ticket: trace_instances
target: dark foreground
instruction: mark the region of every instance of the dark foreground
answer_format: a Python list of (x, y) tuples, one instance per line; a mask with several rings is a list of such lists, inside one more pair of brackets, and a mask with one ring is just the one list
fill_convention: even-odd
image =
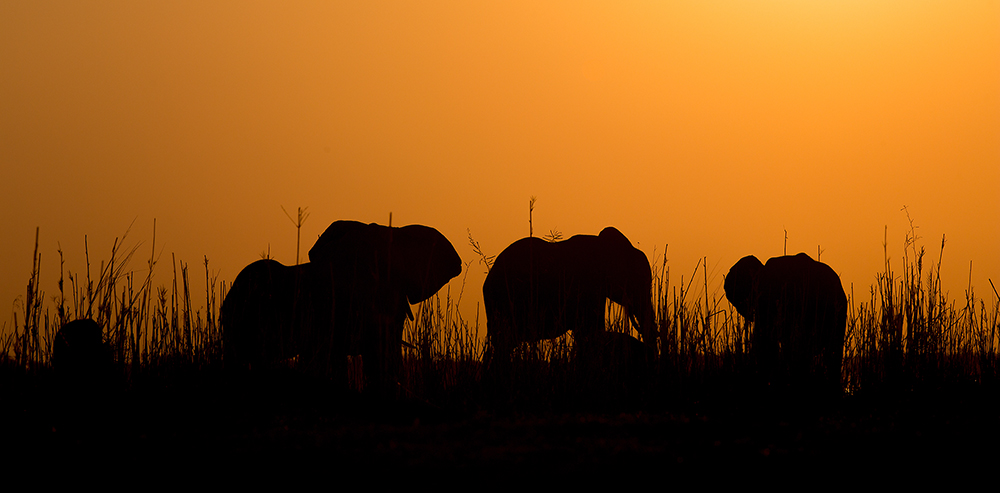
[(495, 411), (471, 403), (439, 405), (416, 397), (388, 403), (353, 394), (337, 394), (319, 383), (277, 379), (263, 382), (232, 382), (224, 377), (150, 378), (127, 389), (101, 389), (102, 399), (81, 395), (56, 395), (53, 382), (45, 377), (11, 377), (9, 373), (3, 378), (2, 429), (4, 455), (15, 461), (113, 466), (133, 471), (181, 463), (191, 472), (199, 468), (266, 467), (269, 474), (308, 470), (321, 463), (323, 474), (376, 467), (391, 471), (451, 472), (458, 471), (642, 471), (659, 475), (662, 471), (804, 468), (890, 473), (901, 470), (943, 473), (960, 470), (975, 474), (980, 465), (995, 466), (1000, 435), (1000, 398), (981, 386), (884, 395), (849, 396), (806, 401), (777, 397), (720, 395), (680, 396), (636, 409), (577, 410), (555, 406)]

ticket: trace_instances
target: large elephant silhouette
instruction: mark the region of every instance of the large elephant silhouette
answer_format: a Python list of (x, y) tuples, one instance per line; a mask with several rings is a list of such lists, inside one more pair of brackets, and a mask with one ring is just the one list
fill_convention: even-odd
[(648, 259), (617, 229), (608, 226), (598, 235), (576, 235), (564, 241), (548, 242), (532, 236), (516, 241), (499, 254), (487, 276), (483, 288), (488, 337), (487, 367), (495, 360), (502, 365), (509, 360), (511, 351), (520, 343), (555, 338), (572, 329), (576, 343), (583, 345), (605, 330), (605, 300), (610, 299), (625, 308), (628, 318), (638, 330), (645, 344), (655, 347), (655, 328), (651, 296), (652, 275)]
[(402, 332), (406, 318), (413, 318), (409, 306), (427, 299), (461, 272), (461, 259), (449, 241), (435, 229), (420, 225), (390, 227), (353, 221), (336, 221), (323, 233), (309, 252), (311, 262), (295, 266), (285, 266), (273, 260), (260, 260), (249, 265), (238, 275), (222, 306), (224, 357), (227, 365), (242, 369), (291, 364), (346, 382), (347, 355), (362, 355), (366, 385), (390, 391), (398, 376), (401, 357)]
[(839, 277), (828, 265), (814, 260), (803, 252), (793, 256), (774, 257), (763, 264), (754, 256), (745, 256), (731, 268), (725, 279), (724, 287), (727, 298), (748, 323), (752, 323), (751, 350), (761, 375), (768, 384), (824, 386), (832, 390), (840, 388), (847, 313), (846, 296)]

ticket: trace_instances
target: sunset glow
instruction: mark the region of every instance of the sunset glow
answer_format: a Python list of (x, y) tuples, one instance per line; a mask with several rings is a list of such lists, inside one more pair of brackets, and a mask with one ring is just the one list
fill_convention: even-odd
[(971, 282), (980, 297), (993, 296), (987, 279), (1000, 280), (1000, 2), (794, 1), (760, 2), (291, 2), (109, 2), (91, 3), (5, 2), (0, 5), (0, 202), (4, 236), (0, 258), (0, 301), (22, 295), (29, 275), (35, 230), (39, 226), (43, 292), (55, 293), (60, 245), (69, 271), (85, 271), (84, 235), (95, 264), (135, 220), (125, 245), (141, 244), (129, 268), (145, 272), (156, 220), (157, 285), (168, 283), (171, 254), (190, 264), (203, 284), (203, 261), (226, 282), (266, 251), (282, 263), (295, 263), (295, 230), (282, 210), (308, 206), (310, 215), (302, 230), (302, 256), (321, 232), (337, 219), (433, 226), (447, 236), (470, 269), (450, 283), (453, 297), (464, 288), (461, 311), (474, 320), (486, 271), (468, 244), (469, 233), (490, 256), (528, 234), (528, 200), (538, 198), (532, 218), (534, 234), (593, 234), (614, 225), (656, 264), (665, 251), (673, 280), (689, 279), (700, 259), (707, 258), (709, 293), (722, 299), (722, 276), (742, 255), (779, 256), (804, 251), (838, 271), (846, 291), (864, 296), (886, 262), (898, 263), (911, 222), (936, 266), (943, 235), (942, 278), (952, 297), (960, 297)]

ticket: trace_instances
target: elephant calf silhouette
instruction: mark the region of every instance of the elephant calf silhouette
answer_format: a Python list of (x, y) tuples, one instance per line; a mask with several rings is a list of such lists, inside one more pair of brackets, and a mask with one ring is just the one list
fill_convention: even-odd
[(792, 256), (774, 257), (763, 264), (754, 256), (745, 256), (731, 268), (723, 284), (727, 298), (748, 323), (753, 323), (751, 349), (763, 378), (771, 384), (786, 384), (805, 383), (839, 389), (846, 327), (846, 296), (839, 277), (827, 264), (812, 260), (805, 252)]
[(607, 298), (621, 305), (647, 345), (655, 345), (655, 330), (651, 297), (652, 276), (649, 262), (644, 253), (633, 247), (630, 241), (617, 229), (608, 226), (598, 235), (576, 235), (564, 241), (549, 242), (533, 237), (519, 239), (499, 254), (483, 285), (484, 302), (486, 311), (488, 338), (487, 367), (495, 357), (501, 364), (509, 360), (511, 352), (517, 344), (555, 338), (572, 329), (576, 343), (583, 344), (605, 330), (605, 310)]
[(66, 323), (57, 333), (53, 344), (52, 361), (53, 369), (58, 380), (68, 391), (91, 392), (103, 389), (110, 385), (114, 377), (114, 362), (111, 350), (103, 341), (103, 328), (92, 319), (79, 319)]
[(438, 230), (422, 225), (390, 227), (353, 221), (336, 221), (322, 234), (309, 252), (311, 262), (295, 266), (285, 266), (273, 260), (260, 260), (249, 265), (238, 275), (222, 306), (224, 357), (226, 365), (242, 369), (293, 364), (346, 383), (348, 355), (362, 355), (366, 384), (390, 391), (398, 376), (401, 357), (402, 331), (406, 319), (413, 317), (409, 306), (427, 299), (461, 272), (461, 260), (451, 243)]

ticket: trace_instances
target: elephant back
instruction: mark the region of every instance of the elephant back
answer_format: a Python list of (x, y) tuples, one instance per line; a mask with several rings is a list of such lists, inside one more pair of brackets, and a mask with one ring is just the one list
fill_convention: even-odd
[(838, 275), (828, 265), (814, 260), (804, 253), (769, 259), (761, 272), (758, 286), (753, 345), (759, 358), (776, 377), (791, 383), (798, 382), (809, 386), (820, 385), (839, 388), (846, 324), (846, 296)]
[(357, 249), (363, 247), (357, 242), (365, 240), (369, 235), (370, 225), (356, 221), (339, 220), (333, 223), (322, 233), (308, 253), (309, 258), (311, 262), (326, 262), (334, 260), (337, 254), (352, 249)]

